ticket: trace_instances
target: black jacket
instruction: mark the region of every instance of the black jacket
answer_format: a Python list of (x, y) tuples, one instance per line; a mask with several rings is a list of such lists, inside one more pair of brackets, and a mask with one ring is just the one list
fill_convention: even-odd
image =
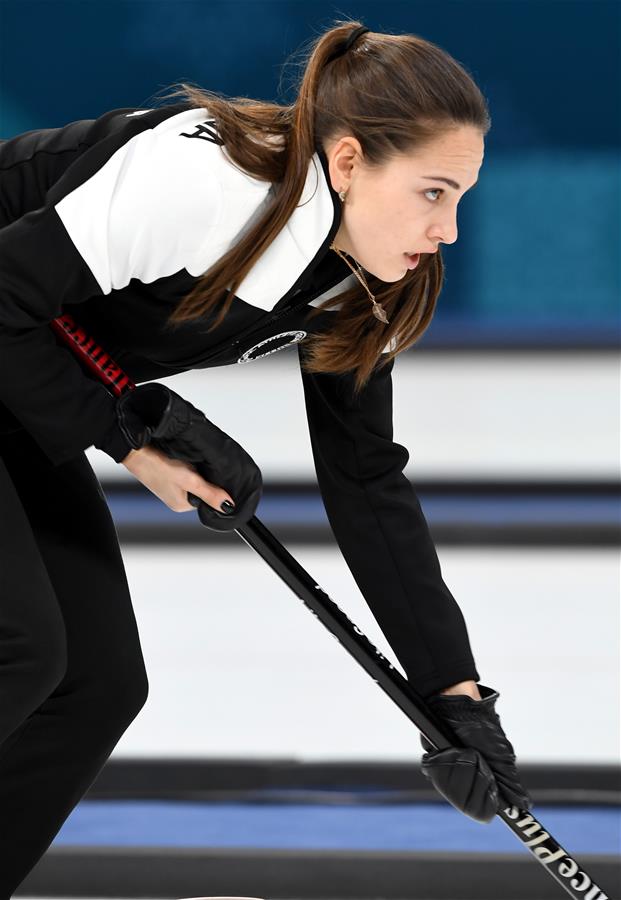
[[(340, 225), (341, 203), (329, 180), (327, 160), (321, 149), (312, 156), (303, 194), (289, 221), (240, 285), (223, 324), (207, 335), (210, 317), (164, 330), (164, 322), (180, 299), (262, 211), (274, 188), (240, 170), (229, 161), (208, 111), (181, 103), (150, 110), (120, 109), (58, 128), (30, 131), (0, 144), (0, 432), (25, 427), (55, 466), (94, 444), (120, 462), (130, 449), (116, 422), (115, 399), (55, 335), (48, 323), (68, 311), (138, 384), (192, 369), (247, 363), (294, 343), (302, 359), (305, 335), (329, 327), (331, 309), (308, 321), (308, 310), (356, 282), (346, 262), (328, 249)], [(454, 671), (478, 680), (460, 612), (441, 576), (439, 562), (417, 498), (403, 471), (409, 451), (392, 440), (392, 362), (375, 373), (357, 400), (353, 401), (353, 377), (301, 372), (314, 462), (329, 521), (352, 574), (401, 660), (408, 659), (422, 681), (437, 682), (439, 657)], [(412, 661), (407, 639), (420, 617), (434, 636)]]

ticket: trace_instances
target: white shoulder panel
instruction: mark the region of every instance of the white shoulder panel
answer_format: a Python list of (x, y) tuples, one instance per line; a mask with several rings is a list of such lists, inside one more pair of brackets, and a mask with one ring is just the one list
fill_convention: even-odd
[(148, 283), (186, 268), (192, 275), (199, 275), (204, 269), (202, 263), (205, 247), (222, 214), (222, 187), (213, 161), (221, 156), (220, 146), (180, 137), (180, 132), (205, 118), (205, 110), (193, 109), (169, 118), (156, 127), (137, 134), (115, 152), (93, 175), (58, 202), (56, 210), (75, 245), (94, 275), (104, 293), (126, 286), (132, 277)]
[[(271, 310), (318, 254), (334, 222), (335, 211), (334, 202), (324, 174), (319, 155), (315, 152), (308, 163), (306, 180), (299, 202), (283, 228), (257, 260), (236, 291), (242, 300), (266, 310)], [(266, 203), (272, 198), (266, 196)]]
[(391, 352), (395, 350), (396, 348), (397, 340), (396, 342), (396, 337), (393, 337), (385, 346), (382, 352), (383, 353)]
[[(353, 273), (347, 276), (343, 280), (326, 291), (313, 300), (308, 304), (314, 306), (320, 306), (326, 300), (339, 294), (351, 289), (358, 282), (356, 277)], [(336, 311), (341, 308), (342, 303), (339, 303), (326, 310), (326, 312)]]

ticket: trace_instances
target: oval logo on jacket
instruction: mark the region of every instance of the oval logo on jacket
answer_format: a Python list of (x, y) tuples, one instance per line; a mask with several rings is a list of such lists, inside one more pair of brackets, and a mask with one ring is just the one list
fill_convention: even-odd
[(237, 363), (242, 364), (266, 356), (283, 349), (302, 340), (306, 337), (307, 332), (302, 330), (297, 330), (293, 331), (287, 331), (273, 335), (263, 340), (249, 348), (238, 358)]

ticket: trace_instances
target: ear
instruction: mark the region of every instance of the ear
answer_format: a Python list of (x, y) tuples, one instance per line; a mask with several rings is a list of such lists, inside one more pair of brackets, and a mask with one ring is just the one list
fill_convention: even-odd
[(362, 149), (359, 141), (351, 135), (346, 135), (339, 138), (326, 153), (329, 164), (329, 170), (332, 187), (336, 191), (347, 190), (351, 182), (352, 172), (356, 164), (362, 160)]

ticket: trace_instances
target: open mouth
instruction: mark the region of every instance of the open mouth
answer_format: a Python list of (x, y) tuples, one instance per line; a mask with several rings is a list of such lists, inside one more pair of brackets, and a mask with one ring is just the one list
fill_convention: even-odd
[(403, 253), (407, 261), (407, 267), (410, 269), (414, 269), (419, 264), (420, 258), (420, 254), (418, 253), (412, 255), (407, 253)]

